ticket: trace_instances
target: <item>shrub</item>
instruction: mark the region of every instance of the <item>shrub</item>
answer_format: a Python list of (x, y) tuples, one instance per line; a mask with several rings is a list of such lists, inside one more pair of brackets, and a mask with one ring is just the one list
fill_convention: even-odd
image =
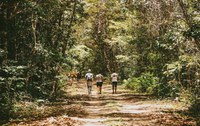
[(19, 99), (19, 97), (23, 92), (25, 88), (24, 84), (25, 86), (23, 75), (25, 73), (26, 67), (22, 66), (15, 66), (9, 65), (11, 66), (3, 67), (0, 70), (0, 114), (0, 120), (5, 120), (9, 119), (10, 113), (13, 108), (13, 104), (15, 99)]
[(151, 74), (149, 73), (145, 73), (143, 74), (139, 77), (138, 78), (134, 78), (128, 79), (128, 80), (124, 82), (126, 86), (126, 88), (133, 90), (134, 92), (141, 93), (145, 93), (154, 94), (156, 91), (156, 89), (158, 85), (158, 79)]
[(124, 81), (125, 85), (126, 88), (129, 89), (134, 90), (132, 91), (137, 91), (139, 88), (138, 84), (139, 82), (138, 78), (130, 78), (132, 79), (128, 78), (130, 79)]

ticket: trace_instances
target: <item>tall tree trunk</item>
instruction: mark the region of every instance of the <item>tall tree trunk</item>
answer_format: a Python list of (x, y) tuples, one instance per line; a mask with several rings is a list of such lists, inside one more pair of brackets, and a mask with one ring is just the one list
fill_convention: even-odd
[(37, 16), (36, 13), (35, 15), (33, 11), (32, 15), (31, 20), (32, 18), (32, 27), (33, 41), (34, 43), (33, 50), (37, 49), (36, 48), (37, 42), (36, 30), (37, 22)]
[[(179, 6), (180, 6), (183, 13), (183, 15), (187, 24), (188, 25), (191, 30), (193, 26), (192, 26), (194, 22), (193, 21), (192, 17), (188, 14), (187, 7), (186, 6), (182, 0), (177, 0), (179, 4)], [(193, 37), (196, 45), (200, 51), (200, 40), (196, 38)]]
[(109, 57), (107, 53), (107, 50), (104, 46), (103, 52), (106, 63), (107, 70), (108, 70), (110, 74), (112, 71), (110, 64), (112, 64), (110, 62), (111, 58), (110, 60)]
[(74, 22), (74, 19), (76, 12), (77, 0), (75, 0), (74, 3), (73, 9), (70, 20), (68, 27), (67, 26), (68, 30), (67, 28), (68, 32), (66, 38), (66, 44), (63, 45), (63, 47), (62, 52), (64, 56), (65, 54), (65, 52), (67, 48), (69, 40), (70, 35), (72, 30), (71, 31), (73, 20)]

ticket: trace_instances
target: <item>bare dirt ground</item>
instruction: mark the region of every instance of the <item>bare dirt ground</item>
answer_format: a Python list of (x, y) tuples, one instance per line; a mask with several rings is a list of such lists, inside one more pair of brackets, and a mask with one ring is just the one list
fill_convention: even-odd
[[(137, 95), (130, 92), (129, 90), (125, 89), (123, 85), (119, 85), (117, 94), (112, 94), (111, 88), (111, 84), (103, 84), (103, 94), (97, 94), (97, 89), (94, 84), (93, 87), (92, 95), (90, 95), (88, 99), (84, 99), (84, 96), (87, 95), (87, 89), (84, 82), (79, 82), (81, 83), (76, 83), (67, 90), (68, 94), (72, 96), (80, 95), (80, 99), (73, 100), (72, 103), (75, 104), (79, 104), (83, 106), (84, 110), (86, 110), (89, 115), (82, 117), (70, 117), (71, 119), (80, 121), (79, 125), (86, 126), (195, 126), (195, 122), (194, 122), (187, 118), (179, 115), (176, 111), (184, 111), (185, 109), (181, 103), (173, 101), (167, 100), (156, 100), (146, 95)], [(82, 95), (82, 100), (81, 98)]]
[(41, 126), (196, 126), (195, 122), (191, 119), (185, 116), (179, 114), (177, 113), (181, 111), (185, 111), (185, 108), (182, 103), (169, 100), (157, 100), (147, 95), (132, 94), (129, 90), (125, 89), (123, 85), (119, 85), (118, 88), (117, 94), (112, 94), (111, 85), (107, 83), (103, 84), (102, 94), (98, 94), (97, 91), (96, 85), (93, 85), (92, 95), (88, 95), (86, 86), (85, 81), (78, 82), (80, 83), (75, 82), (71, 85), (66, 86), (66, 102), (62, 103), (64, 105), (58, 105), (61, 107), (65, 107), (71, 111), (70, 113), (66, 113), (62, 115), (49, 117), (39, 120), (32, 121), (26, 122), (15, 123), (15, 125), (23, 126), (27, 125), (32, 126), (36, 126), (40, 125)]

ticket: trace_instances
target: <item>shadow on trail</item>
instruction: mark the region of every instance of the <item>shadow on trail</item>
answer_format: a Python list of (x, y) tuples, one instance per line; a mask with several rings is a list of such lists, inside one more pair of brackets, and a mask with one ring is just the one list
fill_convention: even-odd
[(104, 106), (108, 103), (106, 102), (100, 102), (97, 100), (96, 102), (92, 101), (94, 102), (86, 101), (71, 101), (70, 104), (79, 104), (85, 106)]
[(115, 113), (103, 114), (100, 116), (111, 117), (115, 117), (128, 118), (141, 118), (141, 119), (145, 118), (149, 118), (149, 115), (139, 114), (126, 113), (122, 113), (118, 112), (120, 113), (115, 112), (117, 113), (113, 112)]
[(85, 100), (89, 101), (94, 99), (94, 98), (86, 94), (79, 94), (73, 95), (67, 94), (64, 98), (68, 100), (76, 101), (78, 100), (87, 101)]
[(147, 95), (142, 95), (128, 94), (113, 94), (115, 95), (103, 96), (99, 97), (100, 100), (140, 100), (141, 101), (146, 100), (150, 97)]
[(95, 100), (99, 100), (97, 99), (102, 100), (127, 100), (136, 99), (145, 100), (151, 97), (150, 95), (145, 95), (133, 94), (129, 94), (120, 93), (116, 94), (112, 94), (92, 95), (82, 94), (70, 95), (66, 95), (64, 98), (68, 100), (84, 100), (82, 101), (88, 100), (86, 101)]
[[(75, 86), (67, 93), (66, 99), (69, 100), (69, 104), (74, 105), (81, 105), (88, 114), (82, 117), (71, 116), (72, 119), (80, 121), (83, 123), (83, 126), (184, 126), (178, 124), (188, 124), (186, 123), (181, 123), (182, 119), (178, 118), (178, 116), (171, 113), (166, 113), (162, 111), (174, 111), (175, 104), (172, 102), (169, 103), (164, 101), (163, 102), (159, 100), (155, 100), (153, 96), (149, 95), (139, 94), (134, 94), (130, 91), (126, 89), (123, 85), (119, 85), (118, 89), (117, 94), (112, 94), (111, 85), (107, 84), (103, 85), (103, 93), (99, 95), (94, 87), (93, 90), (92, 95), (87, 95), (87, 90), (83, 83)], [(193, 124), (190, 126), (194, 126)], [(188, 126), (190, 125), (185, 125)]]

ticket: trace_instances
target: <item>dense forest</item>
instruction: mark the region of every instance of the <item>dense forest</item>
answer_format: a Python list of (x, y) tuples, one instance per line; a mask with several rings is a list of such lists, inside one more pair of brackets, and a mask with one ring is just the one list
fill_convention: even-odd
[(120, 83), (133, 90), (134, 92), (151, 94), (159, 98), (177, 98), (189, 105), (189, 109), (196, 117), (200, 116), (200, 15), (200, 0), (1, 0), (0, 3), (0, 114), (0, 119), (4, 120), (12, 118), (14, 107), (16, 103), (24, 100), (33, 101), (37, 99), (43, 99), (51, 101), (55, 101), (61, 97), (63, 93), (63, 88), (66, 84), (67, 78), (65, 73), (72, 71), (80, 71), (83, 76), (89, 68), (96, 74), (100, 73), (108, 77), (111, 72), (115, 71), (119, 73), (121, 79)]

